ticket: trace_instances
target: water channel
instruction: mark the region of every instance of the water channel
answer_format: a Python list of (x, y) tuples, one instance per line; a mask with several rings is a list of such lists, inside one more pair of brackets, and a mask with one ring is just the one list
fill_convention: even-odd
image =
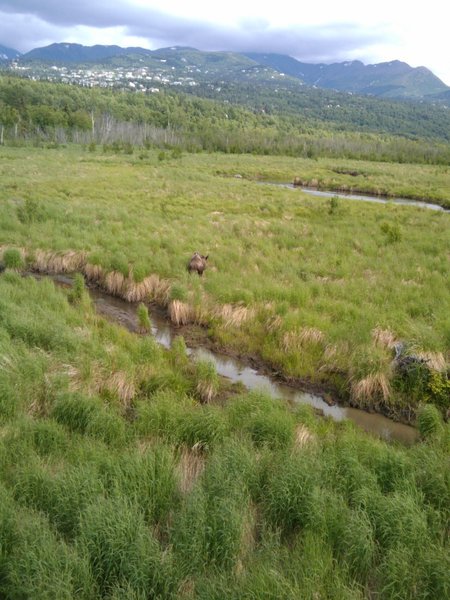
[(331, 197), (359, 201), (363, 201), (384, 204), (396, 204), (406, 206), (410, 206), (429, 209), (437, 211), (450, 212), (450, 210), (439, 205), (430, 203), (423, 200), (416, 200), (398, 197), (373, 196), (368, 194), (357, 194), (335, 191), (320, 190), (316, 188), (297, 186), (291, 183), (266, 182), (260, 181), (259, 183), (266, 185), (273, 185), (290, 189), (301, 191), (314, 196), (330, 198)]
[[(367, 432), (389, 441), (397, 441), (410, 446), (419, 439), (417, 430), (410, 426), (395, 422), (381, 415), (354, 408), (335, 405), (331, 406), (319, 395), (300, 390), (279, 381), (253, 368), (240, 359), (212, 351), (202, 346), (188, 347), (188, 354), (195, 358), (211, 361), (219, 374), (233, 382), (240, 382), (250, 390), (261, 390), (276, 398), (280, 398), (292, 403), (306, 403), (321, 411), (325, 416), (329, 416), (338, 421), (348, 419)], [(88, 290), (98, 313), (106, 318), (115, 322), (133, 332), (138, 332), (137, 303), (131, 303), (110, 295), (95, 287)], [(152, 325), (152, 334), (159, 343), (168, 349), (171, 345), (172, 341), (180, 332), (170, 322), (160, 310), (149, 308)], [(61, 275), (51, 277), (59, 285), (68, 286), (72, 284), (72, 278)]]

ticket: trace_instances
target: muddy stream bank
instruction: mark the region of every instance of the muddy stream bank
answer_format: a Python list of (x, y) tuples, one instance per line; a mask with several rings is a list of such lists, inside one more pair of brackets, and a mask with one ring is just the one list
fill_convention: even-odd
[[(308, 404), (325, 416), (329, 416), (337, 421), (348, 419), (367, 432), (388, 441), (397, 441), (410, 446), (418, 440), (418, 433), (415, 428), (392, 420), (380, 414), (370, 413), (356, 408), (331, 405), (319, 394), (302, 390), (277, 380), (275, 377), (265, 374), (262, 369), (254, 368), (250, 361), (230, 356), (207, 347), (206, 341), (200, 336), (185, 336), (188, 354), (193, 357), (212, 362), (219, 374), (232, 382), (240, 382), (249, 390), (261, 390), (273, 397), (283, 399), (292, 404), (299, 403)], [(109, 294), (94, 286), (90, 286), (88, 290), (97, 311), (100, 315), (119, 324), (132, 332), (138, 332), (137, 303), (129, 302)], [(149, 312), (152, 324), (152, 334), (163, 347), (170, 348), (172, 341), (177, 335), (184, 334), (183, 328), (176, 327), (170, 323), (163, 311), (157, 307), (149, 306)], [(49, 276), (58, 286), (72, 286), (73, 279), (66, 275), (51, 275)], [(38, 279), (44, 276), (34, 274)]]

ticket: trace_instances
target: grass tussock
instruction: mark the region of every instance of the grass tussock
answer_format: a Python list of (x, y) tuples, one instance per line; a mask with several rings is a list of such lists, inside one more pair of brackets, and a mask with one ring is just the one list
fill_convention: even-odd
[(179, 484), (180, 490), (183, 495), (190, 493), (204, 471), (205, 465), (205, 456), (196, 448), (190, 448), (183, 446), (180, 451), (178, 464)]
[(18, 271), (24, 268), (25, 264), (25, 253), (23, 249), (13, 248), (8, 248), (3, 251), (2, 259), (4, 268), (8, 269), (12, 269)]
[(0, 259), (4, 264), (6, 268), (20, 269), (25, 265), (28, 253), (24, 247), (14, 247), (4, 246), (0, 245)]
[(105, 272), (102, 266), (98, 264), (87, 263), (84, 267), (83, 273), (88, 281), (98, 284), (102, 282), (105, 276)]
[(149, 298), (154, 301), (158, 304), (162, 306), (167, 306), (170, 300), (171, 294), (171, 282), (158, 276), (157, 274), (153, 274), (144, 280), (144, 281), (149, 290)]
[(322, 331), (317, 328), (311, 327), (304, 327), (297, 331), (288, 331), (283, 335), (282, 342), (282, 348), (287, 352), (291, 352), (295, 350), (299, 350), (309, 345), (316, 345), (323, 344), (325, 340), (325, 337)]
[(239, 328), (245, 323), (254, 318), (255, 314), (254, 309), (243, 305), (241, 306), (234, 306), (230, 304), (224, 304), (216, 309), (215, 316), (221, 319), (225, 328)]
[(386, 349), (393, 350), (395, 345), (399, 341), (394, 332), (389, 329), (384, 329), (380, 327), (375, 327), (371, 333), (374, 344)]
[(126, 278), (121, 272), (117, 271), (112, 271), (106, 274), (103, 284), (107, 292), (115, 296), (124, 297), (126, 290)]
[(131, 302), (142, 302), (154, 296), (154, 278), (148, 277), (143, 280), (139, 282), (136, 282), (130, 277), (127, 282), (126, 290), (123, 297), (126, 301)]
[(125, 409), (129, 407), (136, 394), (136, 387), (134, 382), (130, 377), (129, 373), (123, 371), (119, 371), (111, 374), (104, 383), (106, 389), (112, 394), (118, 398)]
[(438, 409), (433, 405), (424, 405), (419, 410), (417, 418), (417, 423), (420, 434), (423, 439), (429, 439), (442, 432), (442, 418)]
[(186, 325), (195, 321), (195, 314), (193, 309), (191, 305), (187, 303), (180, 300), (171, 300), (168, 306), (168, 314), (171, 321), (174, 325), (178, 326), (182, 325)]
[(208, 403), (215, 398), (219, 389), (219, 377), (216, 371), (215, 365), (211, 361), (198, 360), (195, 366), (196, 391), (202, 403)]
[(309, 430), (305, 425), (300, 424), (295, 428), (294, 439), (294, 449), (300, 449), (308, 445), (317, 441), (316, 435)]
[(376, 373), (372, 373), (359, 381), (351, 383), (351, 394), (352, 400), (363, 406), (369, 406), (381, 402), (385, 403), (389, 401), (392, 392), (391, 385), (386, 373), (380, 372)]
[(83, 272), (86, 264), (87, 255), (85, 252), (67, 251), (62, 253), (40, 250), (34, 251), (32, 266), (36, 271), (46, 273), (70, 273), (78, 271)]
[(137, 309), (138, 324), (139, 332), (142, 333), (147, 333), (151, 331), (151, 320), (149, 315), (148, 308), (144, 303), (140, 303)]

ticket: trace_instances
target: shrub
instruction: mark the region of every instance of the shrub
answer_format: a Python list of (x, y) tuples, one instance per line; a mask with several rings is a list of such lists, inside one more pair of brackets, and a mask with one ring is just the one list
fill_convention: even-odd
[(447, 373), (442, 373), (432, 370), (429, 375), (429, 379), (427, 384), (428, 396), (431, 401), (445, 411), (450, 410), (450, 380)]

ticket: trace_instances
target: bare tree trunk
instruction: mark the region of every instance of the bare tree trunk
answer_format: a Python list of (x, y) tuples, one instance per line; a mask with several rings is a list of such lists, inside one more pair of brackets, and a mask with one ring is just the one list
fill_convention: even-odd
[(0, 131), (0, 145), (3, 145), (4, 141), (4, 127), (2, 123)]

